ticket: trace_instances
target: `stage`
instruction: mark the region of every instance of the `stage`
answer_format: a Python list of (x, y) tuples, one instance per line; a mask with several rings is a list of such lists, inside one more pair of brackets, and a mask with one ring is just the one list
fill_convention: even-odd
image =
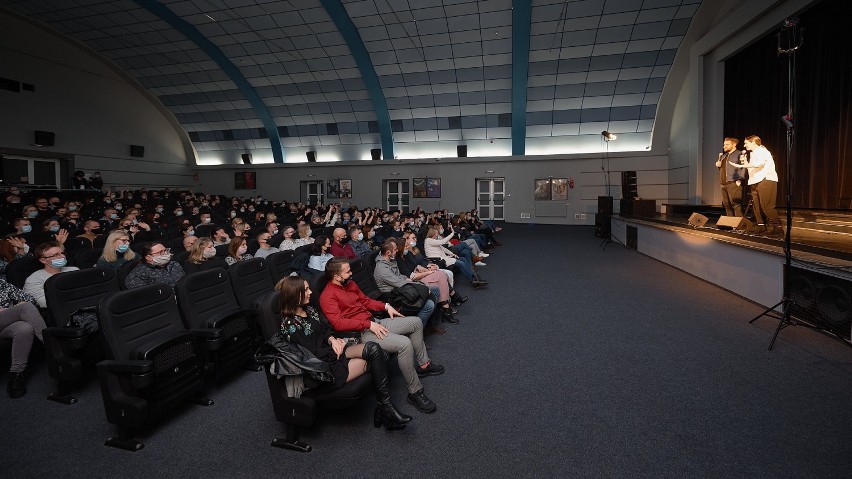
[[(611, 226), (613, 239), (639, 252), (680, 269), (766, 307), (779, 303), (783, 294), (784, 237), (774, 238), (715, 228), (716, 220), (724, 212), (721, 208), (709, 206), (663, 205), (664, 213), (647, 216), (612, 215)], [(812, 311), (840, 325), (848, 340), (852, 332), (850, 324), (852, 297), (852, 213), (827, 211), (795, 210), (793, 216), (791, 235), (792, 256), (791, 295), (804, 310)], [(693, 211), (708, 216), (706, 226), (695, 228), (689, 225), (688, 220)]]

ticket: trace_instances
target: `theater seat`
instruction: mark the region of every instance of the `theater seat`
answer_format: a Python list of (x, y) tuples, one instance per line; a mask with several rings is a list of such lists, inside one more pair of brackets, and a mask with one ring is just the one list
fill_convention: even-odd
[[(271, 446), (304, 452), (310, 451), (313, 447), (297, 439), (299, 427), (311, 427), (322, 410), (342, 409), (354, 406), (363, 397), (372, 392), (372, 378), (369, 372), (347, 383), (341, 388), (324, 392), (317, 392), (307, 389), (300, 398), (288, 397), (285, 384), (270, 373), (269, 368), (265, 368), (268, 387), (271, 397), (276, 419), (286, 425), (286, 437), (272, 440)], [(279, 313), (278, 292), (274, 290), (260, 299), (259, 322), (264, 337), (270, 338), (279, 330), (281, 318)]]
[(219, 329), (223, 331), (221, 348), (213, 352), (211, 359), (215, 366), (215, 374), (218, 379), (239, 367), (246, 366), (258, 371), (253, 361), (254, 345), (254, 326), (250, 311), (240, 306), (235, 297), (228, 272), (221, 268), (196, 272), (183, 276), (176, 285), (178, 304), (187, 329)]
[(210, 365), (207, 359), (208, 353), (221, 347), (222, 330), (199, 330), (189, 331), (184, 327), (172, 289), (166, 285), (158, 283), (113, 294), (101, 301), (98, 309), (102, 333), (112, 359), (96, 364), (107, 420), (119, 427), (119, 435), (108, 439), (105, 445), (132, 451), (140, 450), (145, 445), (133, 438), (137, 431), (187, 401), (202, 405), (212, 405), (212, 400), (200, 397)]
[(50, 313), (47, 318), (50, 322), (44, 332), (44, 340), (46, 351), (48, 370), (50, 377), (57, 380), (57, 392), (49, 394), (48, 399), (65, 404), (72, 404), (78, 401), (71, 394), (71, 384), (82, 377), (84, 361), (91, 364), (104, 359), (104, 346), (100, 332), (96, 331), (88, 333), (79, 327), (65, 327), (72, 313), (82, 308), (97, 307), (102, 299), (118, 292), (119, 288), (115, 271), (108, 268), (90, 268), (67, 272), (51, 276), (44, 285), (47, 308)]

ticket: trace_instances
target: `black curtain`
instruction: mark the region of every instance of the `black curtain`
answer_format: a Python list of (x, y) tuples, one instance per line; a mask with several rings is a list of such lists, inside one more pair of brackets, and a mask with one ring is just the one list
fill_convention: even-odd
[[(794, 116), (795, 131), (791, 165), (792, 177), (793, 206), (797, 208), (852, 210), (852, 77), (852, 3), (847, 0), (824, 0), (799, 15), (800, 34), (804, 41), (795, 55), (796, 62)], [(743, 138), (753, 134), (759, 136), (773, 155), (779, 175), (778, 207), (786, 205), (786, 141), (787, 129), (781, 119), (788, 109), (788, 55), (778, 55), (778, 33), (782, 35), (781, 48), (788, 48), (788, 34), (779, 27), (725, 62), (725, 135), (739, 137), (741, 149)]]

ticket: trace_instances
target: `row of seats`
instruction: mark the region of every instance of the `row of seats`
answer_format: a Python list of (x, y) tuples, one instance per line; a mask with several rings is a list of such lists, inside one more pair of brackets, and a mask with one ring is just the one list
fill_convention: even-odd
[[(49, 398), (66, 404), (75, 402), (70, 387), (82, 377), (84, 362), (95, 361), (108, 422), (118, 426), (119, 434), (107, 440), (107, 445), (135, 451), (145, 446), (133, 437), (138, 430), (181, 403), (213, 404), (201, 395), (211, 382), (249, 363), (257, 346), (256, 339), (272, 337), (280, 326), (278, 299), (269, 258), (255, 258), (234, 264), (230, 268), (201, 271), (184, 276), (174, 288), (159, 284), (121, 291), (115, 270), (94, 268), (54, 275), (45, 284), (48, 309), (54, 320), (45, 331), (49, 374), (58, 382), (58, 391)], [(273, 446), (309, 451), (311, 447), (298, 441), (298, 428), (312, 425), (321, 409), (346, 407), (373, 390), (369, 374), (334, 391), (317, 393), (309, 390), (300, 398), (287, 397), (284, 385), (267, 370), (266, 374), (276, 418), (286, 425), (286, 437), (273, 440)], [(80, 328), (68, 327), (63, 323), (74, 311), (97, 305), (100, 329), (88, 334)], [(325, 275), (317, 274), (310, 279), (315, 292), (311, 300), (319, 311), (319, 297), (326, 284)], [(367, 278), (365, 258), (349, 262), (360, 279)]]

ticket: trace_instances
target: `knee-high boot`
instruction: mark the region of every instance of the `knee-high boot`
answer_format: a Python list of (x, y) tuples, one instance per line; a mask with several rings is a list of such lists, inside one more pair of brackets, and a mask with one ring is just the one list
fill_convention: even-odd
[(391, 401), (389, 390), (389, 383), (387, 373), (386, 355), (377, 343), (371, 341), (364, 344), (362, 356), (368, 363), (371, 371), (378, 402), (377, 406), (374, 413), (374, 427), (381, 427), (383, 424), (388, 430), (402, 429), (412, 418), (399, 412)]

